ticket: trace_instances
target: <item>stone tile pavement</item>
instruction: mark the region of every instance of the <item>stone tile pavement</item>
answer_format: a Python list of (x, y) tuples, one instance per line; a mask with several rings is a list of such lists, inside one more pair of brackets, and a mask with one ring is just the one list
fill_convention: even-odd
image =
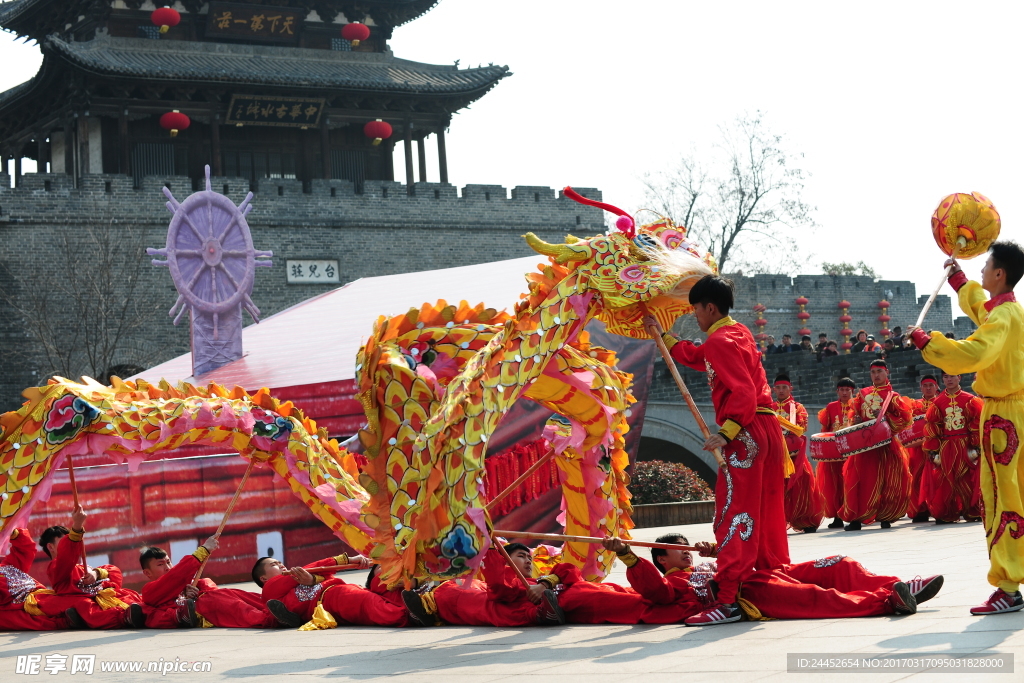
[[(427, 629), (379, 629), (346, 627), (324, 632), (206, 630), (28, 633), (0, 633), (0, 681), (63, 680), (143, 681), (160, 679), (159, 673), (100, 673), (102, 661), (202, 660), (212, 663), (211, 673), (169, 673), (166, 677), (208, 681), (257, 679), (266, 681), (369, 680), (391, 678), (402, 681), (440, 683), (481, 682), (530, 678), (566, 683), (598, 680), (659, 682), (692, 681), (871, 681), (1024, 681), (1024, 661), (1014, 674), (942, 673), (788, 674), (786, 653), (1017, 653), (1024, 660), (1024, 612), (979, 618), (967, 613), (991, 591), (985, 580), (987, 562), (980, 523), (938, 527), (902, 521), (889, 530), (873, 528), (857, 533), (823, 529), (815, 534), (794, 534), (789, 537), (794, 562), (841, 554), (858, 559), (871, 571), (905, 577), (943, 573), (947, 581), (941, 593), (913, 616), (803, 621), (745, 622), (700, 629), (681, 626), (569, 626), (558, 628), (505, 629), (450, 627)], [(18, 654), (97, 654), (97, 671), (92, 675), (42, 672), (35, 676), (15, 674)], [(682, 527), (691, 541), (712, 540), (710, 524)], [(649, 541), (668, 529), (641, 529), (634, 536)], [(610, 580), (625, 582), (624, 568), (618, 564)], [(344, 575), (352, 582), (363, 580), (360, 572)]]

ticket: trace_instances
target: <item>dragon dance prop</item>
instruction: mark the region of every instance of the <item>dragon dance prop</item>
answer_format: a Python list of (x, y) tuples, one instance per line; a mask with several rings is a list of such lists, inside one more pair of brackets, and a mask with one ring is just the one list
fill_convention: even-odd
[[(537, 532), (526, 532), (506, 530), (494, 530), (494, 534), (510, 538), (522, 538), (568, 542), (578, 542), (594, 544), (604, 543), (604, 538), (543, 533)], [(697, 547), (678, 544), (636, 541), (629, 539), (619, 539), (628, 542), (631, 546), (665, 549), (677, 549), (691, 551), (699, 550)]]
[[(962, 258), (969, 259), (986, 252), (999, 235), (1001, 227), (1001, 220), (998, 212), (991, 201), (979, 193), (954, 193), (944, 198), (935, 210), (931, 219), (932, 234), (939, 248), (952, 259)], [(915, 327), (921, 327), (927, 314), (953, 269), (949, 265), (920, 312)]]

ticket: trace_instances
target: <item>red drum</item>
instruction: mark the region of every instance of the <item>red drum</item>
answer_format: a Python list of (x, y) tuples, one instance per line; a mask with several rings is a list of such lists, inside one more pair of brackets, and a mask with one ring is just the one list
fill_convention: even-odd
[(918, 415), (913, 418), (912, 425), (898, 433), (897, 437), (901, 444), (907, 447), (915, 447), (920, 446), (925, 437), (926, 415)]
[(887, 420), (883, 419), (863, 423), (840, 429), (834, 433), (838, 449), (843, 454), (843, 458), (890, 444), (892, 440), (892, 431)]
[(841, 454), (836, 443), (835, 434), (832, 432), (825, 432), (812, 435), (809, 438), (811, 457), (817, 461), (823, 461), (828, 462), (845, 460), (845, 456)]

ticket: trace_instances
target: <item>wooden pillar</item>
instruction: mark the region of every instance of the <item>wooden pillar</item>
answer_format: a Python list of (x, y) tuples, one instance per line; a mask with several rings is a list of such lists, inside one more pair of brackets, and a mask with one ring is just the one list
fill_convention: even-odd
[(210, 117), (211, 137), (211, 164), (212, 176), (223, 176), (222, 167), (221, 150), (219, 125), (219, 113), (214, 106), (212, 108)]
[(79, 119), (79, 143), (81, 148), (80, 155), (80, 162), (79, 177), (89, 173), (90, 165), (89, 134), (88, 115), (86, 111)]
[(77, 185), (76, 162), (75, 162), (77, 155), (75, 147), (75, 128), (77, 117), (70, 117), (65, 121), (64, 130), (64, 173), (71, 177), (73, 184)]
[(329, 129), (328, 124), (328, 118), (325, 114), (321, 119), (320, 134), (320, 140), (322, 163), (322, 178), (329, 180), (332, 176), (332, 166)]
[(412, 123), (408, 121), (405, 125), (405, 131), (404, 144), (406, 173), (407, 193), (411, 195), (415, 193), (414, 184), (414, 177), (412, 153)]
[(6, 174), (8, 171), (8, 160), (9, 158), (5, 150), (0, 153), (0, 174)]
[(127, 108), (122, 108), (119, 117), (119, 136), (118, 140), (119, 148), (119, 170), (122, 175), (131, 175), (130, 166), (130, 145), (128, 133), (128, 112)]
[(439, 164), (440, 180), (441, 183), (449, 183), (448, 175), (445, 136), (444, 129), (442, 128), (436, 132), (437, 138), (438, 160)]
[(37, 173), (47, 173), (47, 164), (50, 159), (50, 150), (47, 141), (48, 134), (41, 131), (36, 134), (37, 148)]
[(419, 178), (419, 182), (427, 182), (427, 173), (425, 149), (425, 138), (420, 137), (417, 142), (418, 146)]
[(21, 179), (22, 173), (22, 159), (20, 151), (15, 153), (14, 160), (14, 184), (16, 187), (21, 185), (22, 181)]

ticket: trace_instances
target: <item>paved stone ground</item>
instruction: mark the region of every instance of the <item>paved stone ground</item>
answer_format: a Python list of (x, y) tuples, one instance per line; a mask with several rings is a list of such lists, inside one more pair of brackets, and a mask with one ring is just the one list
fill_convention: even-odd
[[(209, 660), (212, 673), (167, 675), (205, 681), (251, 679), (301, 681), (394, 678), (402, 681), (481, 682), (530, 677), (562, 682), (603, 680), (690, 681), (844, 680), (867, 681), (1021, 681), (1024, 661), (1017, 663), (1017, 674), (902, 673), (807, 675), (786, 672), (786, 653), (1024, 653), (1024, 612), (980, 618), (970, 616), (967, 609), (983, 600), (991, 590), (985, 580), (987, 563), (980, 523), (939, 527), (902, 521), (889, 530), (875, 528), (857, 533), (829, 530), (789, 536), (793, 561), (804, 561), (835, 554), (853, 556), (873, 572), (907, 577), (943, 573), (947, 581), (941, 593), (913, 616), (803, 621), (745, 622), (700, 629), (681, 626), (569, 626), (558, 628), (505, 629), (449, 627), (426, 629), (379, 629), (346, 627), (324, 632), (212, 630), (22, 633), (0, 633), (0, 679), (6, 683), (22, 680), (94, 679), (133, 682), (157, 679), (159, 674), (100, 673), (99, 662), (116, 660)], [(15, 676), (17, 654), (97, 654), (96, 672), (93, 676), (41, 673), (37, 676)], [(682, 527), (692, 542), (712, 539), (710, 524)], [(642, 529), (634, 535), (649, 541), (667, 529)], [(624, 581), (624, 569), (618, 564), (611, 580)], [(347, 574), (345, 579), (360, 580), (360, 574)]]

